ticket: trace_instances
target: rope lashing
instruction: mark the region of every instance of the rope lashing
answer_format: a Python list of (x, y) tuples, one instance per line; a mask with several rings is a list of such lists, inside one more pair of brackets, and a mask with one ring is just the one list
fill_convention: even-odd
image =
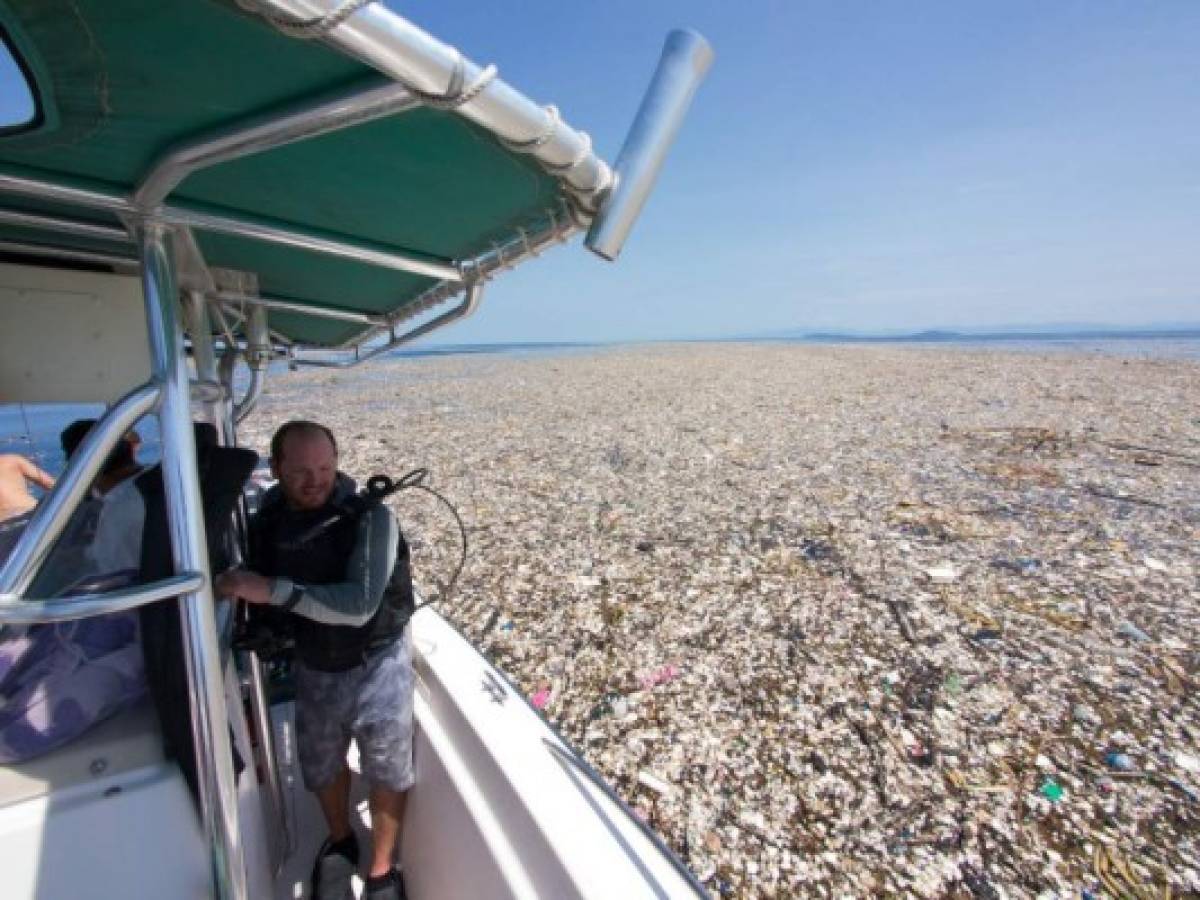
[(564, 192), (564, 199), (568, 214), (574, 223), (581, 228), (587, 227), (596, 214), (596, 209), (586, 205), (581, 197), (573, 192)]
[(505, 254), (503, 245), (492, 241), (491, 245), (493, 252), (498, 260), (498, 264), (492, 274), (497, 274), (504, 271), (510, 267), (505, 258)]
[(298, 19), (280, 16), (264, 11), (258, 4), (247, 0), (238, 0), (239, 6), (260, 15), (279, 31), (291, 37), (302, 40), (314, 40), (322, 38), (361, 9), (380, 0), (347, 0), (325, 15), (309, 19)]
[(542, 166), (547, 170), (556, 174), (565, 174), (574, 169), (587, 159), (591, 152), (592, 144), (590, 135), (584, 131), (579, 133), (582, 140), (580, 149), (569, 163), (557, 164), (543, 161)]
[(445, 92), (440, 94), (426, 92), (411, 86), (406, 86), (410, 93), (425, 105), (444, 110), (454, 110), (474, 100), (497, 76), (498, 70), (495, 65), (490, 64), (480, 72), (473, 82), (464, 89), (466, 64), (464, 59), (460, 53), (456, 60), (450, 83)]
[(559, 110), (553, 104), (549, 104), (544, 107), (547, 118), (546, 124), (541, 132), (536, 136), (527, 140), (512, 140), (504, 138), (500, 138), (501, 143), (511, 151), (523, 153), (530, 153), (548, 143), (556, 133), (561, 120)]

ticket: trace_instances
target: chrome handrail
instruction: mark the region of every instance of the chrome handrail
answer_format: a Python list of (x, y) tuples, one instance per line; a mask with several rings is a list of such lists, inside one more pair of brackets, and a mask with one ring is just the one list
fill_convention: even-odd
[[(161, 468), (167, 503), (167, 521), (176, 569), (187, 571), (210, 571), (188, 391), (188, 369), (179, 322), (179, 295), (166, 231), (161, 224), (143, 223), (137, 227), (143, 268), (143, 292), (153, 374), (162, 383), (162, 399), (158, 414), (162, 446)], [(248, 895), (244, 851), (238, 825), (238, 800), (228, 725), (228, 719), (211, 584), (202, 578), (197, 588), (180, 596), (181, 620), (202, 819), (210, 856), (212, 883), (216, 900), (246, 900)]]
[(136, 269), (139, 265), (137, 258), (116, 254), (95, 252), (22, 241), (0, 240), (0, 252), (58, 260), (83, 262), (123, 269)]
[(144, 177), (132, 196), (133, 204), (145, 211), (156, 207), (181, 183), (194, 172), (234, 159), (374, 121), (419, 106), (418, 100), (403, 86), (385, 78), (374, 77), (334, 96), (304, 101), (288, 110), (237, 122), (185, 142), (164, 154)]
[(273, 843), (274, 857), (273, 868), (277, 875), (285, 859), (294, 849), (294, 838), (288, 824), (287, 807), (278, 763), (263, 664), (257, 653), (253, 651), (246, 651), (242, 657), (246, 675), (245, 686), (249, 695), (251, 716), (267, 790), (279, 830), (279, 840)]
[(409, 343), (426, 334), (460, 319), (466, 318), (475, 312), (482, 298), (484, 286), (483, 282), (474, 282), (467, 289), (465, 297), (459, 304), (431, 321), (415, 327), (404, 333), (393, 337), (386, 342), (363, 353), (356, 352), (355, 358), (348, 360), (321, 360), (295, 359), (296, 365), (331, 368), (351, 368), (405, 344)]
[(224, 303), (240, 304), (250, 306), (261, 306), (269, 310), (276, 309), (309, 317), (338, 320), (378, 327), (388, 327), (390, 323), (386, 316), (305, 303), (267, 296), (251, 295), (230, 291), (218, 291), (212, 295), (214, 300)]
[(197, 572), (189, 572), (143, 585), (137, 585), (110, 591), (59, 598), (33, 600), (25, 599), (13, 594), (0, 594), (0, 625), (50, 623), (67, 621), (133, 609), (147, 604), (197, 590), (204, 584), (204, 576)]
[[(250, 218), (197, 211), (178, 207), (162, 206), (149, 213), (140, 212), (130, 199), (98, 191), (62, 185), (8, 173), (0, 173), (0, 193), (39, 198), (91, 209), (101, 209), (158, 223), (244, 237), (283, 246), (320, 253), (369, 265), (417, 274), (457, 283), (461, 278), (460, 270), (452, 260), (441, 260), (391, 247), (311, 232), (304, 228), (286, 223), (277, 224)], [(60, 219), (44, 221), (46, 229), (56, 220), (62, 227), (53, 229), (71, 233), (88, 224), (81, 220)]]
[(248, 238), (291, 248), (309, 251), (374, 266), (455, 282), (461, 280), (459, 269), (452, 263), (382, 245), (373, 245), (361, 240), (325, 236), (296, 225), (277, 225), (241, 216), (220, 215), (181, 208), (165, 206), (148, 216), (150, 220), (215, 233)]
[(131, 244), (132, 240), (127, 231), (120, 227), (33, 213), (5, 208), (0, 208), (0, 223), (40, 231), (47, 231), (124, 244)]
[(23, 596), (27, 592), (73, 514), (86, 495), (111, 451), (135, 423), (159, 404), (162, 391), (158, 383), (150, 382), (128, 393), (101, 417), (97, 424), (89, 431), (48, 497), (39, 504), (18, 544), (0, 570), (0, 596)]

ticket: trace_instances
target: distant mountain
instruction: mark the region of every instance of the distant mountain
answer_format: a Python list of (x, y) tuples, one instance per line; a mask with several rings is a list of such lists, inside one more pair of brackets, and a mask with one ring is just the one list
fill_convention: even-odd
[(760, 339), (799, 340), (818, 342), (920, 342), (927, 343), (973, 341), (1076, 339), (1083, 340), (1124, 339), (1200, 339), (1200, 323), (1174, 323), (1156, 324), (1136, 327), (1104, 325), (1090, 323), (1054, 323), (1046, 324), (996, 326), (984, 329), (970, 329), (958, 330), (935, 328), (909, 332), (892, 330), (864, 331), (853, 330), (813, 331), (790, 329), (760, 335)]

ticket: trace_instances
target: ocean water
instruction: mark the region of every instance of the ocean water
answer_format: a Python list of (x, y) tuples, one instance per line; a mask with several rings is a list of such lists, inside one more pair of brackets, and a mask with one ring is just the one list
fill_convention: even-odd
[(1200, 359), (1200, 337), (1148, 336), (1136, 333), (1128, 335), (1107, 335), (1100, 337), (1088, 335), (1018, 336), (942, 336), (928, 339), (914, 338), (860, 339), (831, 337), (761, 338), (738, 338), (701, 340), (682, 342), (513, 343), (446, 345), (423, 349), (398, 350), (386, 355), (390, 358), (415, 358), (488, 355), (512, 357), (534, 357), (582, 355), (625, 347), (652, 346), (673, 343), (763, 345), (795, 344), (802, 345), (859, 346), (884, 346), (1041, 353), (1101, 354), (1135, 358)]
[[(97, 418), (105, 412), (101, 404), (0, 404), (0, 453), (17, 453), (27, 456), (52, 475), (57, 475), (65, 468), (66, 460), (61, 448), (59, 435), (63, 429), (73, 421), (83, 418)], [(137, 459), (144, 464), (151, 464), (159, 460), (160, 448), (157, 421), (152, 417), (146, 417), (134, 427), (142, 439)]]

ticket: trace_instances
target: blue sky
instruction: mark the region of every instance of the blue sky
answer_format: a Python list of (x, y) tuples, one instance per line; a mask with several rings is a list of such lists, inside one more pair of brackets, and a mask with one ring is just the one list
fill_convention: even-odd
[(477, 318), (443, 337), (448, 340), (669, 338), (797, 328), (983, 327), (1008, 323), (1200, 321), (1200, 3), (724, 2), (613, 2), (601, 4), (403, 4), (405, 15), (482, 62), (496, 61), (504, 78), (535, 99), (555, 101), (571, 123), (590, 131), (605, 158), (615, 159), (669, 27), (688, 25), (707, 35), (718, 55), (655, 191), (618, 264), (605, 264), (577, 246), (559, 250), (494, 284)]
[(731, 2), (481, 3), (388, 0), (389, 5), (480, 63), (496, 62), (504, 79), (537, 101), (557, 103), (568, 122), (591, 133), (601, 154), (614, 161), (670, 27), (692, 26), (707, 36), (718, 54), (656, 189), (618, 264), (605, 264), (576, 242), (496, 281), (475, 318), (433, 339), (439, 342), (648, 339), (716, 336), (797, 328), (909, 329), (1070, 322), (1123, 324), (1200, 322), (1200, 2), (1051, 2)]

